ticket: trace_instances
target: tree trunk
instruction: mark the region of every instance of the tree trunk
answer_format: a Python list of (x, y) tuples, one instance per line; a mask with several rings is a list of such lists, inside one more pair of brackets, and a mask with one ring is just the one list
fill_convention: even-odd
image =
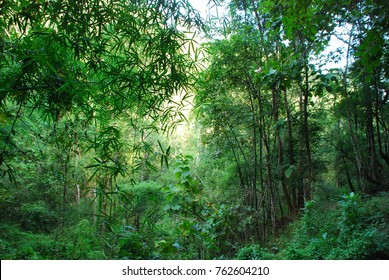
[(273, 89), (272, 91), (273, 113), (273, 120), (276, 125), (276, 133), (278, 152), (278, 158), (277, 162), (278, 166), (277, 169), (279, 173), (279, 175), (281, 186), (287, 205), (289, 213), (293, 213), (293, 206), (291, 200), (290, 195), (287, 188), (285, 180), (285, 175), (283, 171), (284, 158), (283, 145), (280, 133), (281, 125), (279, 122), (278, 115), (278, 106), (279, 100), (277, 91)]
[[(289, 163), (294, 166), (296, 165), (295, 158), (294, 146), (293, 139), (292, 118), (286, 90), (284, 90), (284, 101), (286, 114), (287, 118), (288, 134), (288, 151)], [(297, 213), (298, 208), (297, 193), (297, 188), (295, 182), (295, 180), (291, 180), (290, 187), (291, 198), (293, 210), (293, 214)]]
[(308, 201), (312, 199), (312, 189), (313, 173), (312, 158), (310, 144), (310, 136), (308, 120), (308, 112), (309, 90), (309, 79), (308, 81), (309, 75), (309, 68), (307, 64), (305, 64), (305, 85), (303, 95), (304, 98), (303, 103), (303, 118), (304, 116), (303, 125), (303, 137), (305, 145), (305, 153), (307, 164), (305, 190), (305, 199)]

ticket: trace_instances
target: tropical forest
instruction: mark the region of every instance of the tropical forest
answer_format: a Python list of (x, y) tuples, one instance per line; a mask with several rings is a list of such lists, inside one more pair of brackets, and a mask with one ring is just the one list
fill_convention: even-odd
[(0, 255), (2, 260), (377, 260), (389, 259), (389, 4), (384, 0), (81, 0), (1, 0), (0, 7)]

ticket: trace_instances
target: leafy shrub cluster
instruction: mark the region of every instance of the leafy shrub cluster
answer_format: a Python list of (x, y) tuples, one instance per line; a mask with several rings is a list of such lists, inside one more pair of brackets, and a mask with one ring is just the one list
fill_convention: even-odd
[[(96, 219), (89, 219), (81, 213), (87, 213), (86, 205), (90, 206), (89, 202), (82, 203), (76, 207), (68, 207), (65, 219), (42, 200), (22, 204), (14, 213), (19, 218), (4, 220), (0, 226), (0, 259), (197, 259), (230, 258), (235, 251), (237, 237), (230, 237), (242, 233), (234, 219), (236, 213), (234, 206), (221, 204), (216, 206), (204, 199), (201, 181), (196, 178), (190, 167), (191, 158), (187, 156), (179, 156), (174, 166), (174, 178), (162, 188), (160, 183), (146, 181), (136, 185), (121, 183), (120, 193), (122, 202), (116, 209), (116, 221), (102, 220), (103, 225)], [(282, 235), (267, 245), (251, 244), (240, 247), (234, 257), (241, 260), (300, 259), (389, 259), (389, 211), (387, 204), (389, 193), (382, 193), (378, 196), (369, 197), (351, 193), (342, 196), (334, 203), (328, 204), (312, 201), (306, 203), (299, 219), (288, 227)], [(73, 220), (69, 222), (71, 216)]]
[(302, 215), (300, 219), (290, 226), (290, 235), (286, 234), (281, 236), (271, 250), (254, 245), (247, 246), (240, 249), (235, 257), (238, 259), (281, 259), (302, 260), (343, 259), (347, 260), (364, 259), (389, 259), (389, 211), (387, 207), (387, 203), (389, 198), (389, 193), (383, 193), (375, 197), (362, 197), (358, 194), (350, 193), (352, 194), (342, 196), (340, 200), (331, 208), (324, 209), (317, 203), (313, 201), (307, 202)]
[(0, 224), (0, 255), (1, 259), (35, 259), (39, 260), (46, 259), (106, 259), (105, 253), (101, 248), (100, 240), (98, 239), (91, 223), (86, 220), (82, 220), (76, 225), (66, 230), (66, 234), (61, 236), (59, 232), (53, 232), (49, 234), (45, 234), (28, 231), (25, 231), (16, 225), (4, 224)]

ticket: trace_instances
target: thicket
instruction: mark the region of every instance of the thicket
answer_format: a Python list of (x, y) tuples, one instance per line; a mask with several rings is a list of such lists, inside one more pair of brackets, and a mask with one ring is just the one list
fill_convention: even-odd
[(300, 218), (285, 229), (281, 235), (262, 247), (258, 245), (245, 246), (238, 251), (236, 258), (245, 260), (250, 259), (261, 259), (265, 260), (278, 259), (301, 260), (324, 260), (345, 259), (349, 260), (366, 259), (388, 259), (389, 234), (388, 222), (389, 214), (386, 206), (388, 199), (388, 193), (383, 193), (375, 197), (362, 197), (353, 193), (346, 195), (339, 196), (337, 201), (323, 203), (314, 201), (308, 202), (303, 210)]

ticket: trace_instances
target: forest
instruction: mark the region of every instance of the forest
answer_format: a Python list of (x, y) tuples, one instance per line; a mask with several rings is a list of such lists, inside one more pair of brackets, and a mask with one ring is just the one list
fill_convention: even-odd
[(202, 260), (316, 260), (389, 259), (389, 6), (386, 0), (211, 0), (205, 2), (208, 13), (201, 13), (187, 0), (2, 0), (0, 7), (0, 259), (71, 260), (153, 260), (157, 259)]

